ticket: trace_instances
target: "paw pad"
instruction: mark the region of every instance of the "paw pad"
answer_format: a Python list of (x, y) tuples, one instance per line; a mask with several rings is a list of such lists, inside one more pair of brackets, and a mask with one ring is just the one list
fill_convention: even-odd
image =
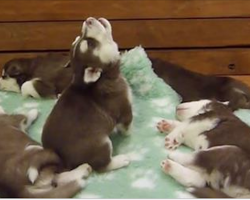
[(162, 160), (161, 167), (165, 173), (168, 173), (171, 167), (171, 165), (169, 161), (168, 160), (164, 160), (163, 162)]

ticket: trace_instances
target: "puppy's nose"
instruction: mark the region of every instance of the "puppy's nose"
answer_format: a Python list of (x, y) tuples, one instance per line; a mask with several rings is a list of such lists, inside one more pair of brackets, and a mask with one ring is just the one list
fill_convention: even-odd
[(89, 17), (86, 21), (87, 26), (88, 25), (92, 25), (94, 21), (94, 18), (93, 17)]

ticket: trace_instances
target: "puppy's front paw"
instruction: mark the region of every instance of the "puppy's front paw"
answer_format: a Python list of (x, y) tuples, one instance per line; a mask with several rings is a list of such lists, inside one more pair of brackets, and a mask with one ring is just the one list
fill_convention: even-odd
[(102, 69), (98, 68), (95, 68), (89, 67), (85, 69), (84, 77), (83, 79), (85, 83), (93, 83), (97, 81), (100, 77), (101, 75)]
[(157, 123), (157, 129), (162, 133), (169, 133), (173, 128), (173, 123), (170, 122), (166, 120), (163, 120)]
[(178, 148), (182, 143), (183, 138), (183, 134), (180, 134), (177, 136), (170, 135), (165, 137), (165, 148), (169, 150), (174, 150)]

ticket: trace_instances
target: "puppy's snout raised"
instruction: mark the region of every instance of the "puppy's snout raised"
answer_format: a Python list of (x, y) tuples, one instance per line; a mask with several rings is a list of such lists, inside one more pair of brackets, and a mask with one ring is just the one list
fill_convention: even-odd
[(92, 25), (94, 22), (94, 18), (93, 17), (89, 17), (86, 21), (87, 26), (88, 25)]

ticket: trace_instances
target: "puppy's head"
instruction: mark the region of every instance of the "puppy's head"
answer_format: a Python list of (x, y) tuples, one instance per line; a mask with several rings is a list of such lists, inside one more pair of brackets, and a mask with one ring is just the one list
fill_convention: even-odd
[(28, 78), (27, 71), (26, 73), (29, 63), (29, 59), (12, 59), (5, 64), (2, 71), (2, 76), (0, 79), (0, 89), (8, 91), (19, 92), (22, 85), (27, 79)]
[(183, 121), (191, 118), (200, 114), (202, 114), (212, 110), (219, 109), (224, 109), (229, 110), (229, 108), (227, 106), (229, 102), (216, 102), (211, 100), (207, 100), (205, 99), (203, 100), (195, 101), (179, 104), (181, 105), (177, 106), (176, 113), (176, 117), (181, 121)]
[(115, 64), (119, 62), (120, 56), (117, 44), (114, 41), (112, 35), (112, 29), (111, 25), (108, 20), (103, 18), (97, 19), (90, 17), (83, 23), (82, 30), (82, 35), (77, 37), (75, 41), (73, 42), (71, 52), (71, 64), (75, 71), (75, 80), (78, 75), (80, 79), (86, 83), (95, 82), (98, 80), (102, 73), (110, 70)]

